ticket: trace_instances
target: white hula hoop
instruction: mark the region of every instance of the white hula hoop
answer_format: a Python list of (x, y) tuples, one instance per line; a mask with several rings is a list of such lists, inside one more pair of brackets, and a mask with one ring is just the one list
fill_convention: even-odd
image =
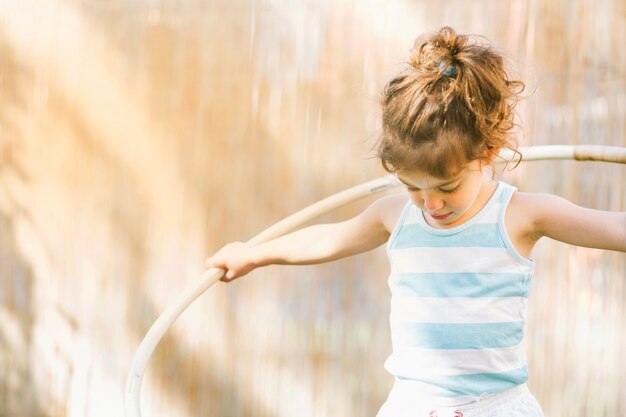
[[(126, 417), (141, 417), (140, 400), (142, 380), (150, 358), (163, 336), (175, 321), (190, 304), (223, 276), (224, 270), (213, 268), (206, 271), (190, 286), (159, 316), (142, 341), (133, 358), (126, 382), (124, 405)], [(310, 220), (356, 200), (391, 189), (402, 184), (393, 175), (389, 174), (342, 191), (315, 203), (278, 222), (250, 240), (248, 243), (257, 244), (288, 233)], [(585, 145), (563, 146), (538, 146), (519, 149), (525, 161), (548, 160), (563, 160), (596, 161), (626, 164), (626, 148), (596, 145)], [(518, 163), (518, 155), (508, 150), (500, 153), (501, 162)]]

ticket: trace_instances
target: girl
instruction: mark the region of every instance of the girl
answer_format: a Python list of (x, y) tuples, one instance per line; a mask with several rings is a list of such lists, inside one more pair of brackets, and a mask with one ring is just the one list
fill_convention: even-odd
[(417, 39), (407, 68), (385, 86), (382, 98), (383, 129), (377, 153), (384, 167), (406, 185), (407, 193), (382, 197), (354, 218), (339, 223), (315, 225), (256, 246), (231, 242), (206, 261), (208, 266), (225, 269), (224, 281), (231, 281), (260, 266), (271, 264), (312, 264), (326, 262), (363, 252), (385, 244), (390, 262), (392, 352), (384, 366), (395, 378), (395, 384), (377, 417), (444, 417), (543, 416), (542, 410), (526, 386), (527, 366), (522, 344), (529, 286), (533, 271), (532, 248), (543, 235), (569, 244), (626, 252), (626, 212), (606, 212), (579, 207), (557, 196), (517, 192), (513, 186), (493, 179), (493, 165), (500, 150), (507, 148), (516, 151), (516, 143), (510, 136), (514, 110), (524, 83), (508, 79), (501, 57), (491, 47), (446, 27), (433, 34)]

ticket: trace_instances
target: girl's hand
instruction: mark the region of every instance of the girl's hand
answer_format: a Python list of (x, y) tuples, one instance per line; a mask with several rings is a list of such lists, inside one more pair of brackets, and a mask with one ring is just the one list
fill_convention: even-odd
[(226, 271), (224, 276), (219, 280), (225, 282), (229, 282), (250, 272), (258, 266), (254, 259), (254, 247), (242, 242), (234, 242), (226, 245), (212, 256), (206, 260), (205, 265), (210, 268), (218, 268)]

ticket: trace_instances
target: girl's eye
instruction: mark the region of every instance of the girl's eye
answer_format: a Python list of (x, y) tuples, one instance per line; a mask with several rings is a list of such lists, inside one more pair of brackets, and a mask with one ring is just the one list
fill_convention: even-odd
[(460, 185), (458, 185), (452, 189), (440, 189), (440, 191), (450, 194), (454, 193), (459, 190)]

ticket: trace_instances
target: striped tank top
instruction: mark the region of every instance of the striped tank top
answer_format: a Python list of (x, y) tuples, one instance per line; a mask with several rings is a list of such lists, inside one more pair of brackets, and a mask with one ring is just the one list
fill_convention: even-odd
[(404, 208), (387, 244), (387, 252), (391, 266), (389, 285), (392, 295), (390, 320), (393, 351), (385, 363), (385, 368), (396, 377), (396, 382), (407, 382), (417, 397), (427, 397), (436, 405), (458, 405), (479, 400), (526, 382), (528, 374), (526, 358), (522, 343), (527, 312), (527, 302), (534, 263), (517, 252), (507, 234), (504, 225), (504, 213), (516, 188), (500, 181), (496, 190), (481, 211), (466, 222), (453, 228), (443, 229), (434, 228), (427, 224), (420, 209), (409, 200)]

